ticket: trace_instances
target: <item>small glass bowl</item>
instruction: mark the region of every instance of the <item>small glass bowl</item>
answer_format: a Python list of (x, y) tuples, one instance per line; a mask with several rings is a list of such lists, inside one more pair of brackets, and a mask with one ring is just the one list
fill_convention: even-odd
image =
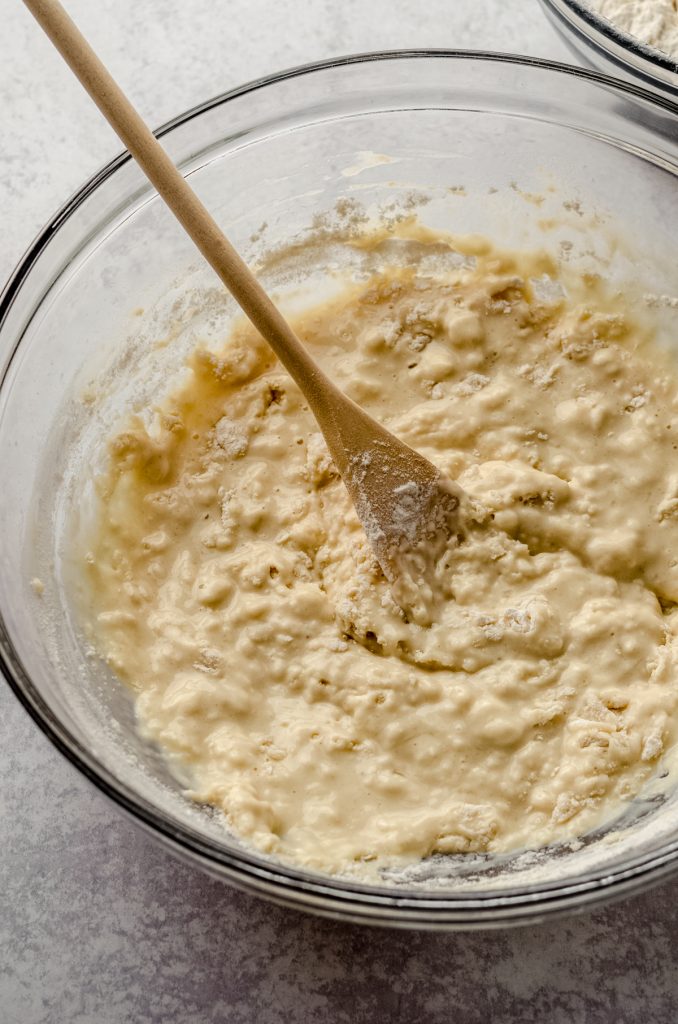
[(635, 83), (669, 98), (678, 99), (678, 63), (670, 57), (621, 30), (581, 0), (539, 0), (545, 12), (566, 44), (576, 57), (590, 67)]
[[(0, 657), (4, 675), (39, 727), (78, 769), (149, 832), (198, 868), (282, 904), (348, 920), (418, 928), (496, 927), (537, 920), (602, 902), (651, 884), (678, 866), (678, 797), (648, 789), (615, 821), (575, 843), (533, 853), (432, 859), (404, 873), (391, 872), (372, 884), (305, 871), (256, 852), (228, 833), (217, 815), (187, 800), (160, 755), (136, 734), (131, 696), (94, 654), (82, 636), (69, 585), (68, 540), (71, 523), (88, 514), (90, 497), (84, 485), (121, 410), (159, 391), (203, 330), (226, 331), (233, 307), (131, 158), (123, 153), (86, 184), (51, 221), (29, 249), (0, 298), (0, 461), (4, 485), (0, 505)], [(645, 282), (656, 294), (678, 295), (678, 121), (673, 107), (643, 91), (591, 72), (532, 59), (468, 52), (433, 51), (371, 54), (304, 67), (252, 83), (188, 112), (158, 131), (164, 145), (234, 242), (251, 261), (294, 240), (302, 241), (330, 219), (417, 210), (422, 223), (436, 230), (483, 233), (506, 247), (546, 246), (583, 269), (596, 269), (604, 260), (610, 280)], [(675, 308), (668, 304), (666, 343), (677, 337)], [(191, 298), (197, 289), (210, 297), (212, 319)], [(284, 292), (285, 271), (264, 282)], [(182, 321), (181, 332), (166, 330), (173, 317)]]

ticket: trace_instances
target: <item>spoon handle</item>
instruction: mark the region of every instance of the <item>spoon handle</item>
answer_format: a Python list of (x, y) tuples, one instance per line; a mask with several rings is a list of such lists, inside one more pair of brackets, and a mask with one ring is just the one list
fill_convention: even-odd
[(82, 84), (165, 202), (251, 321), (304, 392), (314, 411), (327, 400), (328, 391), (338, 401), (347, 401), (315, 363), (279, 311), (160, 144), (58, 0), (24, 0), (25, 4)]
[[(302, 390), (324, 435), (329, 451), (346, 485), (375, 554), (389, 580), (410, 579), (412, 573), (405, 552), (422, 545), (433, 551), (432, 540), (445, 544), (453, 534), (461, 535), (460, 511), (463, 494), (457, 486), (444, 481), (434, 465), (390, 433), (338, 389), (315, 363), (290, 327), (68, 15), (58, 0), (23, 0), (26, 5), (191, 238)], [(418, 591), (418, 583), (404, 589), (403, 604), (415, 606), (407, 595)], [(409, 501), (414, 496), (403, 519), (403, 494)]]

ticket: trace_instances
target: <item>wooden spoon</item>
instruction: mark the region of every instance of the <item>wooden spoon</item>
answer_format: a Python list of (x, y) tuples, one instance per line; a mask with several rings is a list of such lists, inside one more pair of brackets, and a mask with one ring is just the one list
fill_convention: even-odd
[(281, 314), (84, 38), (58, 0), (24, 0), (26, 5), (191, 238), (303, 392), (317, 420), (334, 461), (349, 492), (368, 539), (400, 605), (421, 620), (428, 617), (419, 600), (422, 591), (430, 592), (431, 583), (425, 577), (452, 537), (461, 537), (463, 492), (428, 461), (385, 429), (338, 389), (312, 359)]

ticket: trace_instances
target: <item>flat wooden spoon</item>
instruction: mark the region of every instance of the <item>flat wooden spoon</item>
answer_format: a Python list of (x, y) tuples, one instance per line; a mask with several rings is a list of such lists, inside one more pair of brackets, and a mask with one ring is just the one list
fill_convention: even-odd
[(431, 581), (425, 578), (451, 538), (463, 535), (462, 508), (465, 496), (459, 487), (445, 478), (428, 460), (398, 439), (338, 389), (312, 359), (281, 314), (87, 42), (58, 0), (23, 0), (26, 5), (191, 238), (303, 392), (319, 424), (329, 450), (347, 488), (372, 548), (402, 607), (422, 620), (428, 615), (420, 607), (419, 595), (431, 589)]

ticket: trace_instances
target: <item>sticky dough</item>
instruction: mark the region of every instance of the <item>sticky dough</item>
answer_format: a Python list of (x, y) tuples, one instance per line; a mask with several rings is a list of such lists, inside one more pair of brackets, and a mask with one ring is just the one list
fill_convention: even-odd
[(96, 641), (111, 667), (134, 688), (139, 727), (190, 780), (190, 796), (222, 810), (231, 829), (261, 851), (328, 872), (415, 861), (429, 855), (539, 847), (581, 834), (616, 812), (636, 793), (676, 738), (678, 554), (678, 382), (667, 361), (594, 279), (568, 281), (566, 297), (534, 281), (555, 268), (539, 257), (502, 253), (477, 241), (453, 269), (426, 275), (419, 246), (409, 268), (389, 269), (301, 316), (296, 325), (303, 340), (342, 388), (464, 487), (479, 513), (443, 578), (444, 599), (430, 628), (408, 623), (391, 596), (302, 396), (249, 326), (238, 324), (219, 353), (196, 350), (185, 383), (156, 409), (134, 416), (111, 442), (108, 469), (99, 480), (99, 520), (86, 560)]

